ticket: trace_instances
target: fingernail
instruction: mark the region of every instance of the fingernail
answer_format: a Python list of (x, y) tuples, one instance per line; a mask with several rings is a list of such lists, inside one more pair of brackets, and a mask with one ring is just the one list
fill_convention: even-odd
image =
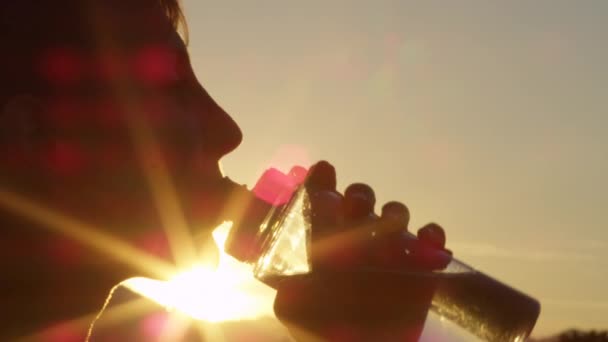
[(331, 164), (326, 161), (320, 161), (311, 167), (306, 181), (306, 185), (310, 188), (312, 188), (315, 190), (322, 190), (335, 191), (337, 182), (335, 168)]
[(445, 233), (442, 227), (435, 223), (430, 223), (419, 229), (417, 234), (418, 238), (421, 242), (426, 243), (437, 248), (443, 249), (445, 246), (446, 238)]
[(368, 185), (360, 183), (353, 183), (345, 191), (345, 208), (347, 216), (352, 219), (356, 219), (368, 216), (374, 212), (375, 201), (375, 195), (372, 189)]
[(410, 220), (410, 213), (408, 208), (403, 203), (395, 201), (391, 201), (386, 203), (382, 208), (381, 216), (383, 218), (400, 225), (407, 230), (408, 225)]

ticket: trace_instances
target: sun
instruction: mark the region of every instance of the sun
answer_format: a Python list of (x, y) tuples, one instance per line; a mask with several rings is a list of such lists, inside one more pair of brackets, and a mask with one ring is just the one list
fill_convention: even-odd
[(220, 258), (217, 267), (213, 266), (206, 260), (202, 260), (167, 281), (161, 281), (144, 278), (131, 278), (123, 284), (141, 295), (154, 301), (170, 310), (174, 310), (198, 320), (215, 323), (228, 321), (251, 320), (273, 315), (272, 307), (275, 294), (275, 290), (254, 278), (251, 265), (243, 264), (224, 252), (224, 244), (232, 224), (231, 222), (225, 222), (214, 230), (213, 235), (214, 240), (220, 252)]

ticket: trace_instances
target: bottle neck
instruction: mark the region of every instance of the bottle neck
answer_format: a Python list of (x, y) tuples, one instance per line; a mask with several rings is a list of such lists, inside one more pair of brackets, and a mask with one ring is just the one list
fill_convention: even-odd
[(265, 201), (259, 198), (252, 192), (247, 189), (244, 185), (240, 185), (226, 178), (227, 184), (231, 184), (226, 192), (225, 206), (223, 210), (222, 219), (228, 221), (232, 221), (232, 227), (226, 241), (225, 249), (227, 253), (241, 262), (250, 263), (256, 262), (261, 254), (262, 250), (262, 240), (260, 231), (260, 227), (274, 207)]

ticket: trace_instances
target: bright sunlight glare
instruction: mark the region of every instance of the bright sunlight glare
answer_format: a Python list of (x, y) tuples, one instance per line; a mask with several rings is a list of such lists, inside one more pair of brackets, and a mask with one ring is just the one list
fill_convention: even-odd
[(211, 322), (250, 320), (273, 315), (273, 301), (275, 294), (275, 290), (267, 286), (253, 277), (252, 266), (239, 262), (224, 252), (224, 245), (232, 224), (231, 222), (225, 222), (214, 230), (213, 235), (214, 240), (220, 251), (220, 257), (217, 267), (206, 265), (205, 260), (201, 260), (195, 265), (167, 281), (161, 281), (144, 278), (132, 278), (126, 281), (125, 285), (135, 292), (156, 302), (170, 310), (175, 310), (196, 319)]

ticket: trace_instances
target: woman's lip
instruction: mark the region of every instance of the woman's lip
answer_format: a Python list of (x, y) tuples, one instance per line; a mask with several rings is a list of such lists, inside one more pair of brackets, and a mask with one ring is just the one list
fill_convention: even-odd
[(234, 181), (228, 177), (224, 176), (219, 180), (218, 185), (221, 187), (227, 192), (231, 192), (235, 190), (236, 189), (246, 189), (246, 185), (240, 184)]

